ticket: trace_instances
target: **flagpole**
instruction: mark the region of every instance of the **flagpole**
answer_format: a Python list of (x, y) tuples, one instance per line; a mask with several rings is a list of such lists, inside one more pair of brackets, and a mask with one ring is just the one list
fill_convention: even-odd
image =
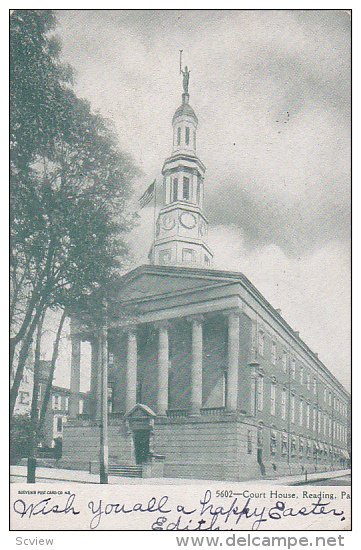
[(154, 209), (153, 228), (153, 233), (154, 241), (155, 243), (156, 235), (156, 211), (157, 193), (157, 182), (155, 179), (154, 186)]

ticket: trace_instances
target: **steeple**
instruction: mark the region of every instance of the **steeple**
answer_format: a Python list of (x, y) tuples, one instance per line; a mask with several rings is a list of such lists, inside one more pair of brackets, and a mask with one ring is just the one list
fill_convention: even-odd
[(163, 180), (161, 207), (156, 224), (156, 235), (150, 251), (150, 259), (153, 264), (207, 268), (211, 266), (213, 255), (206, 243), (206, 239), (208, 231), (208, 222), (203, 213), (204, 179), (206, 168), (196, 154), (198, 118), (189, 103), (189, 94), (188, 89), (190, 72), (186, 66), (184, 70), (180, 66), (180, 70), (183, 77), (183, 86), (182, 103), (175, 112), (172, 120), (173, 132), (173, 143), (171, 156), (165, 160), (162, 170)]

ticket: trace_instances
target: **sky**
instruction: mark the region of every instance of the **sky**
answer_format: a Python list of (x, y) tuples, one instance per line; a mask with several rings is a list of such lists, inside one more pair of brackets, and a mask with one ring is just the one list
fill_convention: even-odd
[[(348, 389), (350, 385), (350, 24), (348, 12), (340, 10), (58, 10), (58, 32), (62, 42), (62, 57), (75, 68), (75, 88), (78, 95), (89, 100), (93, 108), (109, 119), (117, 134), (120, 148), (131, 155), (143, 174), (134, 182), (134, 203), (155, 177), (159, 181), (163, 161), (171, 153), (172, 139), (171, 119), (181, 100), (181, 80), (179, 74), (179, 50), (183, 49), (183, 59), (190, 69), (190, 103), (198, 116), (197, 153), (207, 168), (205, 186), (205, 212), (210, 224), (208, 242), (215, 254), (215, 268), (243, 272), (274, 306), (281, 309), (285, 319)], [(133, 255), (133, 267), (146, 262), (152, 236), (153, 212), (148, 207), (140, 212), (139, 225), (129, 237)], [(69, 365), (68, 340), (65, 336), (60, 365)], [(57, 373), (58, 384), (64, 381), (65, 367)]]

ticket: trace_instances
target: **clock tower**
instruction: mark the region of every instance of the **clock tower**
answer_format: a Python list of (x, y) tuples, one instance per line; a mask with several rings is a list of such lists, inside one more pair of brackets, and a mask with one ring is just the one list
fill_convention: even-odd
[(171, 156), (165, 160), (162, 170), (163, 182), (161, 195), (156, 198), (162, 204), (156, 224), (155, 238), (150, 251), (150, 259), (153, 264), (206, 268), (211, 266), (213, 255), (206, 243), (208, 228), (208, 222), (203, 213), (203, 206), (205, 166), (197, 156), (196, 151), (198, 118), (189, 103), (188, 83), (189, 79), (189, 72), (186, 66), (183, 75), (183, 86), (182, 103), (175, 112), (172, 122), (173, 130), (173, 147)]

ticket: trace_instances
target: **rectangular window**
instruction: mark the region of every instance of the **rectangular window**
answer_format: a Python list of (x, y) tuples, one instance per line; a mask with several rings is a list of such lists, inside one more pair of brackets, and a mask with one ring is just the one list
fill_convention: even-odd
[(262, 411), (263, 410), (264, 400), (264, 381), (262, 376), (259, 376), (258, 379), (258, 397), (257, 401), (258, 407), (258, 411)]
[(265, 336), (263, 331), (259, 331), (258, 336), (258, 350), (260, 355), (263, 356), (264, 354), (264, 346)]
[(295, 380), (296, 376), (296, 363), (294, 359), (292, 359), (291, 366), (291, 375), (293, 380)]
[(332, 425), (331, 420), (329, 417), (328, 432), (329, 438), (333, 437), (332, 436)]
[(178, 178), (174, 178), (173, 181), (173, 202), (177, 201), (178, 199)]
[(69, 409), (69, 398), (67, 395), (65, 398), (65, 409), (68, 413)]
[(84, 401), (85, 400), (81, 399), (79, 401), (79, 414), (83, 414), (84, 408)]
[(327, 391), (325, 387), (324, 392), (324, 401), (326, 404), (327, 400)]
[(63, 424), (62, 417), (58, 416), (60, 417), (57, 417), (57, 432), (62, 432)]
[(329, 406), (333, 405), (332, 404), (332, 394), (330, 390), (329, 392)]
[(307, 377), (307, 389), (310, 390), (310, 375), (308, 372)]
[(162, 265), (166, 265), (169, 263), (170, 263), (171, 258), (171, 254), (170, 250), (163, 250), (159, 252), (159, 263)]
[(303, 385), (304, 381), (304, 369), (302, 365), (300, 368), (300, 384)]
[(281, 415), (283, 420), (287, 419), (286, 418), (286, 406), (287, 396), (287, 392), (286, 388), (284, 388), (282, 389), (281, 408)]
[(318, 427), (317, 425), (318, 430), (317, 430), (319, 434), (321, 431), (321, 411), (318, 411)]
[(273, 383), (271, 385), (271, 394), (270, 398), (271, 402), (270, 404), (271, 408), (271, 415), (275, 415), (276, 413), (276, 385), (277, 384)]
[(324, 414), (324, 434), (326, 437), (327, 433), (327, 416), (328, 415)]
[(293, 394), (291, 394), (291, 422), (294, 423), (295, 421), (295, 395)]
[(284, 349), (282, 356), (282, 363), (283, 371), (286, 372), (287, 372), (287, 353)]
[(316, 431), (317, 417), (317, 412), (316, 407), (314, 407), (313, 412), (313, 422), (312, 427), (313, 431)]
[(306, 426), (308, 430), (310, 427), (310, 404), (307, 404), (306, 415)]
[(177, 132), (177, 145), (180, 145), (181, 141), (181, 129), (182, 128), (178, 127)]
[(299, 425), (302, 426), (303, 424), (303, 401), (301, 398), (299, 405)]
[(53, 395), (53, 401), (52, 406), (53, 404), (53, 410), (59, 410), (60, 408), (60, 399), (59, 395)]
[(272, 341), (271, 354), (271, 358), (272, 364), (276, 365), (277, 355), (277, 351), (276, 342)]
[(190, 137), (190, 131), (189, 127), (186, 127), (185, 132), (185, 141), (186, 145), (189, 145)]
[(313, 393), (316, 394), (317, 394), (317, 381), (315, 377), (313, 380)]
[(247, 452), (248, 454), (252, 454), (252, 431), (250, 430), (248, 430), (247, 435)]
[(188, 177), (183, 177), (183, 199), (187, 201), (191, 200), (190, 199), (190, 181)]
[(182, 250), (182, 261), (185, 263), (192, 263), (194, 260), (194, 251), (191, 249), (186, 249), (186, 248)]

